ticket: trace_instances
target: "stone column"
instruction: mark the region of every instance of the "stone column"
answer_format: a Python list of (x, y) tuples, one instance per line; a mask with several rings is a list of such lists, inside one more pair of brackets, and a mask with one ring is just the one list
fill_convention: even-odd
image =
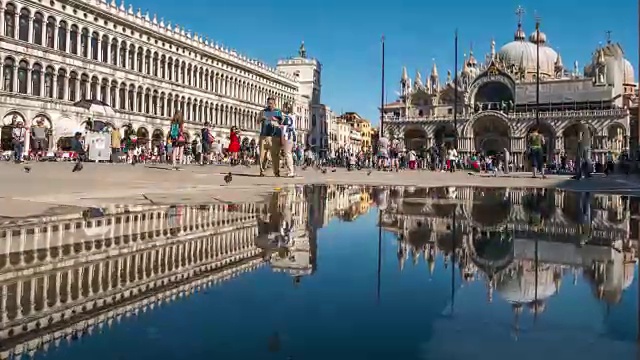
[(88, 59), (92, 59), (92, 40), (93, 38), (91, 33), (90, 32), (87, 36), (87, 45), (86, 43), (87, 49), (87, 57)]
[[(53, 29), (52, 33), (53, 39), (53, 47), (54, 49), (58, 49), (58, 35), (57, 37), (58, 31), (58, 25), (57, 22)], [(46, 26), (43, 27), (46, 28)]]
[(66, 34), (66, 48), (65, 50), (71, 53), (71, 28), (70, 25), (67, 29)]
[(45, 97), (45, 79), (46, 69), (45, 72), (41, 72), (40, 77), (40, 95), (41, 97)]
[(57, 98), (57, 78), (56, 74), (53, 74), (52, 79), (52, 98)]
[(34, 18), (32, 15), (30, 18), (29, 16), (28, 29), (28, 40), (29, 42), (33, 42), (33, 22)]

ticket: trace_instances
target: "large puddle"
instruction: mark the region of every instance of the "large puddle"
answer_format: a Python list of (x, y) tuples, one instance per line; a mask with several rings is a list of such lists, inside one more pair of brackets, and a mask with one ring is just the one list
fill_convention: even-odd
[(640, 200), (623, 196), (568, 192), (550, 189), (363, 187), (316, 187), (281, 189), (263, 203), (212, 204), (181, 206), (115, 206), (72, 214), (1, 224), (0, 230), (0, 360), (29, 355), (38, 359), (323, 359), (468, 359), (472, 358), (569, 359), (633, 358), (637, 353), (639, 315), (636, 252), (640, 229)]

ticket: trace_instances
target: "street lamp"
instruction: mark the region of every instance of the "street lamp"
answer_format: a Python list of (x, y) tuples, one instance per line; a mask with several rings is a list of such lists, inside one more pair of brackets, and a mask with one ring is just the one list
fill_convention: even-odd
[(458, 101), (458, 31), (456, 28), (455, 32), (454, 43), (454, 67), (455, 71), (454, 82), (453, 87), (454, 85), (454, 109), (453, 113), (454, 129), (454, 143), (453, 148), (456, 149), (458, 148), (458, 134), (457, 123)]
[(379, 129), (380, 129), (379, 133), (380, 133), (379, 137), (383, 137), (384, 110), (385, 90), (385, 36), (383, 35), (381, 39), (381, 49), (382, 53), (381, 70), (381, 95), (380, 118), (380, 124)]

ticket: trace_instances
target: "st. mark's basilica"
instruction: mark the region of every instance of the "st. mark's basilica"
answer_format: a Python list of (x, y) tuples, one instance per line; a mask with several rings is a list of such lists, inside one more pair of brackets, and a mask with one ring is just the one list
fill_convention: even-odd
[[(634, 150), (637, 143), (637, 120), (631, 119), (638, 104), (637, 84), (632, 64), (625, 58), (622, 45), (612, 41), (609, 34), (606, 44), (595, 47), (590, 63), (581, 68), (577, 61), (567, 66), (558, 52), (551, 47), (546, 33), (534, 30), (528, 36), (522, 22), (523, 9), (517, 8), (519, 20), (512, 40), (498, 49), (494, 40), (488, 43), (489, 53), (483, 58), (476, 58), (472, 48), (465, 54), (457, 78), (448, 70), (444, 82), (434, 60), (430, 75), (424, 81), (419, 70), (412, 80), (404, 67), (402, 71), (398, 101), (384, 105), (384, 136), (403, 141), (408, 148), (451, 144), (457, 136), (458, 152), (463, 155), (478, 152), (490, 154), (509, 150), (516, 165), (524, 163), (526, 148), (526, 136), (537, 124), (535, 111), (539, 111), (539, 131), (547, 139), (545, 152), (550, 162), (559, 159), (563, 153), (570, 157), (577, 151), (577, 143), (583, 134), (591, 138), (591, 146), (595, 160), (603, 160), (607, 151), (620, 153), (630, 148)], [(457, 118), (454, 125), (454, 103), (455, 85), (458, 90)], [(536, 77), (539, 72), (539, 101), (536, 101)]]
[(396, 187), (380, 191), (374, 196), (381, 205), (381, 226), (398, 236), (398, 264), (402, 270), (408, 261), (416, 264), (424, 257), (430, 272), (434, 271), (436, 258), (443, 255), (445, 265), (458, 266), (463, 282), (485, 281), (487, 290), (486, 300), (492, 303), (496, 290), (500, 297), (512, 306), (516, 317), (527, 307), (535, 314), (543, 313), (547, 300), (559, 292), (563, 278), (573, 275), (574, 283), (578, 276), (585, 277), (591, 284), (593, 295), (606, 304), (614, 305), (620, 302), (623, 292), (632, 284), (635, 272), (637, 237), (638, 227), (629, 216), (629, 208), (638, 206), (628, 198), (620, 195), (593, 195), (553, 189), (536, 189), (478, 188), (468, 186), (434, 188)]

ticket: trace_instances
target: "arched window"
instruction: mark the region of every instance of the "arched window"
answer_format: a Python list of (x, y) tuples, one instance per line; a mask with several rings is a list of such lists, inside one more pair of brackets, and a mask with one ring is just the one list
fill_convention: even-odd
[(179, 73), (180, 75), (180, 61), (176, 59), (174, 69), (174, 80), (175, 82), (179, 82), (180, 78)]
[(182, 84), (185, 84), (186, 76), (186, 67), (185, 63), (183, 63), (180, 69), (180, 80)]
[(81, 38), (80, 42), (81, 46), (81, 56), (88, 58), (89, 54), (88, 52), (89, 40), (89, 33), (88, 29), (84, 28), (83, 27), (81, 34)]
[(130, 46), (129, 44), (128, 55), (128, 59), (129, 63), (128, 68), (132, 70), (135, 70), (135, 47), (132, 43)]
[(89, 80), (89, 76), (85, 74), (82, 74), (80, 80), (80, 100), (84, 99), (88, 99), (88, 92)]
[(158, 115), (158, 95), (157, 91), (154, 91), (153, 93), (151, 105), (151, 110), (153, 115)]
[(126, 88), (126, 84), (122, 83), (120, 86), (119, 90), (119, 94), (118, 97), (119, 99), (118, 106), (119, 104), (118, 108), (124, 110), (125, 108), (125, 102), (127, 89)]
[(64, 94), (66, 78), (66, 70), (64, 69), (60, 69), (58, 70), (57, 79), (57, 87), (56, 94), (57, 92), (56, 98), (61, 100), (64, 99)]
[(18, 71), (18, 92), (23, 94), (27, 94), (27, 74), (29, 70), (29, 65), (25, 60), (21, 60), (19, 64)]
[(99, 52), (99, 35), (95, 32), (93, 32), (91, 38), (91, 59), (96, 60), (98, 60)]
[(149, 50), (147, 50), (145, 54), (144, 65), (145, 70), (144, 68), (146, 74), (149, 75), (151, 74), (151, 54)]
[(103, 79), (101, 82), (100, 91), (100, 100), (105, 103), (107, 103), (107, 96), (109, 93), (109, 83), (107, 79)]
[(126, 68), (127, 66), (127, 59), (126, 55), (127, 49), (127, 43), (123, 41), (120, 46), (119, 55), (120, 55), (119, 62), (121, 67)]
[(187, 68), (186, 77), (186, 84), (188, 85), (192, 85), (192, 69), (190, 64)]
[(99, 81), (97, 77), (93, 77), (91, 78), (90, 89), (90, 99), (93, 100), (97, 100), (98, 98), (98, 91)]
[(159, 73), (159, 56), (157, 52), (155, 52), (153, 56), (153, 65), (152, 63), (153, 71), (153, 76), (158, 77)]
[(137, 53), (137, 71), (139, 72), (143, 72), (143, 52), (142, 48), (138, 48)]
[(158, 115), (163, 116), (165, 116), (165, 94), (163, 93), (162, 92), (159, 99), (158, 110)]
[(54, 78), (54, 70), (52, 67), (48, 66), (46, 69), (45, 74), (45, 92), (44, 96), (49, 98), (53, 98), (54, 96), (53, 80)]
[(46, 33), (46, 46), (50, 48), (54, 48), (55, 42), (55, 30), (57, 26), (56, 21), (56, 19), (52, 17), (47, 18)]
[(78, 41), (79, 31), (77, 26), (76, 25), (72, 25), (70, 29), (70, 52), (73, 54), (77, 55), (78, 53)]
[(63, 20), (59, 22), (58, 31), (58, 50), (67, 52), (67, 23)]
[(169, 57), (167, 63), (167, 67), (168, 71), (167, 72), (167, 77), (169, 81), (173, 80), (173, 75), (172, 77), (173, 72), (172, 69), (174, 68), (173, 63), (173, 61), (171, 57)]
[(149, 114), (150, 112), (150, 91), (148, 88), (145, 92), (144, 97), (144, 113)]
[(112, 65), (117, 65), (118, 53), (118, 40), (114, 38), (111, 42), (111, 57), (110, 61)]
[(37, 12), (34, 17), (33, 22), (33, 43), (38, 45), (42, 45), (42, 34), (43, 24), (44, 18), (42, 14)]
[(130, 111), (134, 111), (135, 90), (135, 89), (134, 85), (130, 85), (128, 92), (128, 98), (127, 96), (128, 102), (128, 110)]
[(31, 76), (32, 87), (31, 90), (31, 94), (35, 96), (41, 96), (41, 91), (40, 86), (41, 88), (42, 66), (39, 64), (34, 64), (32, 69)]
[(110, 97), (110, 106), (114, 109), (116, 109), (118, 105), (117, 100), (118, 85), (116, 81), (115, 80), (111, 82), (111, 84), (109, 93)]
[(139, 87), (137, 92), (136, 95), (136, 110), (134, 111), (141, 112), (143, 111), (142, 105), (143, 95), (143, 91), (141, 87)]
[(25, 42), (29, 41), (29, 30), (30, 12), (27, 8), (23, 8), (20, 12), (19, 21), (19, 32), (18, 30), (19, 35), (18, 36), (19, 40), (25, 41)]
[(78, 81), (78, 77), (77, 73), (73, 72), (71, 72), (69, 77), (68, 88), (69, 97), (68, 100), (71, 101), (76, 101), (78, 95), (77, 92)]
[(4, 13), (4, 35), (8, 37), (15, 38), (15, 23), (16, 9), (13, 4), (7, 4)]
[(103, 35), (101, 42), (101, 61), (105, 63), (107, 63), (110, 61), (109, 56), (109, 49), (110, 45), (109, 40), (107, 35)]

